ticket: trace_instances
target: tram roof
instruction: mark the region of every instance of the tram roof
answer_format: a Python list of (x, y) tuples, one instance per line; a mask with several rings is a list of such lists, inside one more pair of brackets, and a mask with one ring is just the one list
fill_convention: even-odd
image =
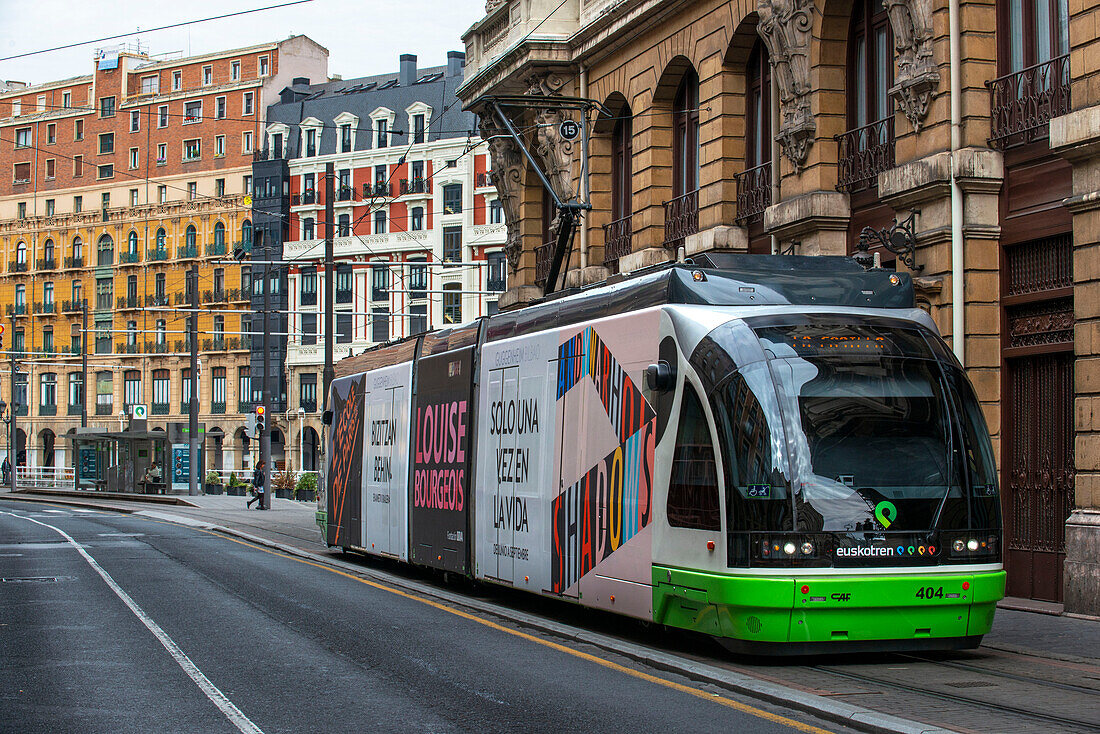
[(335, 371), (338, 377), (412, 360), (416, 341), (421, 338), (421, 354), (431, 354), (477, 343), (483, 323), (487, 342), (667, 304), (685, 304), (744, 307), (781, 305), (895, 309), (913, 308), (915, 304), (911, 275), (882, 269), (866, 270), (851, 258), (838, 256), (761, 255), (736, 253), (705, 253), (688, 262), (663, 264), (583, 288), (565, 290), (548, 299), (523, 308), (379, 346), (339, 362)]

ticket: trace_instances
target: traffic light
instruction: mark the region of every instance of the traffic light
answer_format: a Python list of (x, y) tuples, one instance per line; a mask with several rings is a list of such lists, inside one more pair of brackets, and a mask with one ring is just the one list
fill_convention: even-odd
[(261, 405), (255, 407), (256, 419), (256, 430), (258, 436), (262, 436), (265, 430), (266, 411), (265, 406)]

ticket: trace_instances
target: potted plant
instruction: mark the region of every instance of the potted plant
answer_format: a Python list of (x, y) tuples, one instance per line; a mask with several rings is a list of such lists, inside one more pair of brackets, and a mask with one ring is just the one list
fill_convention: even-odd
[(221, 495), (223, 492), (223, 486), (221, 477), (216, 471), (210, 470), (205, 477), (205, 493), (212, 495)]
[(284, 471), (272, 474), (271, 482), (277, 498), (288, 499), (293, 499), (295, 484), (294, 474), (288, 471)]
[(231, 472), (226, 489), (226, 494), (232, 496), (244, 496), (245, 492), (244, 485), (237, 476), (235, 472)]
[(301, 501), (316, 501), (317, 481), (317, 474), (310, 472), (304, 472), (298, 479), (295, 488), (295, 499)]

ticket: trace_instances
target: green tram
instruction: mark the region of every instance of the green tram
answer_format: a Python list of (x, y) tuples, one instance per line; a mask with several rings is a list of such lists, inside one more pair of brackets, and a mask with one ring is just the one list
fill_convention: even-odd
[(671, 264), (524, 308), (380, 346), (343, 363), (329, 395), (324, 487), (318, 515), (326, 543), (713, 636), (732, 649), (770, 655), (839, 651), (974, 648), (989, 630), (1004, 589), (998, 483), (988, 432), (970, 382), (925, 312), (915, 307), (911, 280), (906, 274), (864, 269), (848, 258), (711, 254), (692, 263)]

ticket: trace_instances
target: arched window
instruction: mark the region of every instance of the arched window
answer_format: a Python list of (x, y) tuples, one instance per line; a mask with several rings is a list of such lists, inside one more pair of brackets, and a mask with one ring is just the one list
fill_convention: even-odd
[(132, 255), (136, 254), (138, 250), (138, 236), (137, 232), (132, 230), (128, 236), (128, 252)]
[(159, 250), (164, 250), (166, 247), (166, 232), (164, 228), (158, 228), (156, 235), (156, 248)]
[(27, 246), (25, 242), (21, 241), (17, 243), (16, 250), (16, 261), (17, 265), (25, 266), (27, 262)]
[(197, 244), (197, 231), (194, 225), (189, 225), (185, 231), (185, 246), (189, 248), (194, 248)]
[(619, 220), (632, 214), (632, 113), (629, 107), (624, 105), (619, 112), (620, 119), (616, 122), (612, 136), (612, 178), (611, 182), (612, 200), (612, 220)]
[(220, 221), (214, 224), (214, 242), (215, 246), (224, 246), (225, 242), (225, 225)]
[(74, 266), (78, 267), (83, 263), (81, 263), (83, 255), (83, 247), (81, 238), (78, 236), (73, 238), (72, 243), (72, 256), (74, 260)]
[(302, 219), (302, 240), (309, 240), (314, 239), (315, 227), (314, 218), (309, 217)]
[(698, 160), (699, 144), (698, 134), (699, 118), (698, 78), (694, 70), (688, 69), (681, 81), (675, 97), (673, 109), (673, 197), (680, 197), (698, 189)]
[(114, 251), (114, 247), (113, 240), (110, 236), (105, 234), (99, 238), (97, 245), (97, 265), (111, 265), (114, 261), (113, 257)]
[(253, 239), (252, 227), (252, 223), (249, 219), (245, 219), (242, 223), (241, 227), (242, 245), (247, 248), (251, 247)]
[(770, 162), (771, 148), (771, 109), (770, 95), (771, 73), (768, 53), (761, 40), (757, 39), (750, 55), (746, 71), (747, 89), (746, 98), (746, 169), (762, 165)]
[(47, 264), (47, 267), (53, 267), (53, 263), (55, 258), (55, 245), (53, 239), (47, 239), (44, 244), (44, 249), (43, 253), (44, 259)]
[(1069, 53), (1069, 17), (1067, 0), (1009, 0), (998, 4), (1000, 15), (998, 27), (1004, 31), (998, 34), (1000, 42), (1001, 75), (1018, 72), (1033, 65), (1045, 63), (1056, 57)]

